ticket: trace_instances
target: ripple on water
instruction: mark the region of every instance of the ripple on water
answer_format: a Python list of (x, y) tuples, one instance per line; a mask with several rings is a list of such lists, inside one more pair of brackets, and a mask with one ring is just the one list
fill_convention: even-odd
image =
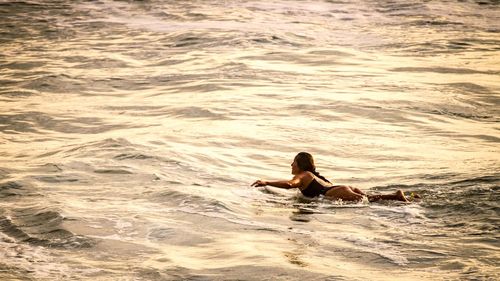
[(203, 244), (212, 243), (216, 241), (208, 235), (191, 230), (191, 231), (178, 228), (158, 227), (153, 227), (148, 231), (147, 235), (147, 239), (154, 242), (164, 244), (179, 246), (202, 246)]
[(62, 114), (58, 116), (41, 112), (31, 111), (27, 112), (3, 114), (0, 114), (0, 132), (9, 133), (37, 133), (43, 135), (43, 130), (69, 134), (73, 133), (84, 134), (94, 134), (101, 133), (131, 126), (123, 124), (109, 124), (103, 119), (95, 117), (76, 117)]
[(39, 194), (35, 192), (33, 186), (27, 183), (22, 182), (18, 181), (8, 181), (6, 182), (0, 183), (0, 198), (5, 198), (6, 201), (7, 197), (14, 197), (21, 196), (19, 197), (28, 196), (34, 196), (39, 195)]
[(0, 231), (5, 234), (15, 239), (16, 241), (33, 245), (48, 247), (68, 248), (87, 248), (91, 247), (96, 243), (92, 239), (80, 235), (76, 235), (65, 229), (61, 226), (64, 218), (59, 212), (41, 207), (24, 208), (12, 209), (7, 211), (3, 211), (0, 217)]
[(293, 280), (350, 280), (336, 275), (329, 276), (322, 274), (313, 272), (309, 270), (293, 267), (271, 266), (257, 266), (250, 264), (231, 266), (222, 265), (216, 268), (202, 269), (194, 269), (179, 266), (173, 267), (167, 267), (162, 269), (142, 268), (133, 268), (133, 274), (139, 278), (164, 280), (168, 281), (183, 280), (251, 280), (249, 281), (265, 280), (288, 281), (293, 275)]
[(488, 70), (480, 70), (465, 68), (460, 68), (440, 67), (399, 67), (389, 70), (396, 72), (429, 72), (433, 73), (454, 74), (478, 74), (495, 75), (499, 75), (500, 71)]

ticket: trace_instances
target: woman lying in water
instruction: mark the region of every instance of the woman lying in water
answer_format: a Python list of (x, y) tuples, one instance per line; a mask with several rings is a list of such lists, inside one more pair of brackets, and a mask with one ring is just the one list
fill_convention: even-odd
[(285, 189), (298, 188), (304, 196), (311, 197), (322, 195), (329, 199), (336, 200), (341, 199), (344, 201), (360, 201), (365, 195), (370, 202), (381, 200), (394, 200), (406, 202), (409, 202), (402, 191), (399, 190), (392, 194), (378, 195), (368, 195), (359, 189), (348, 186), (338, 185), (333, 185), (324, 177), (319, 174), (316, 170), (312, 155), (306, 152), (299, 152), (291, 165), (292, 169), (293, 179), (280, 181), (270, 181), (258, 180), (250, 186), (265, 186), (267, 185)]

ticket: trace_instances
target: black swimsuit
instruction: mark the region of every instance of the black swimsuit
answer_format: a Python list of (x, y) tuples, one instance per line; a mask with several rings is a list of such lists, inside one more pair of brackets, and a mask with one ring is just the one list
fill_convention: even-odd
[(315, 197), (321, 195), (325, 195), (328, 191), (337, 186), (330, 186), (326, 187), (321, 184), (315, 179), (314, 178), (311, 182), (305, 189), (301, 190), (302, 194), (307, 197)]

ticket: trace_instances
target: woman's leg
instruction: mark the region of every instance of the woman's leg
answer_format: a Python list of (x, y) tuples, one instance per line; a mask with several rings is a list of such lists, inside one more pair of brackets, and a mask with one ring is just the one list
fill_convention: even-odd
[(325, 197), (329, 198), (334, 200), (341, 199), (345, 201), (358, 201), (362, 200), (363, 197), (364, 196), (353, 191), (350, 187), (346, 186), (338, 186), (333, 188), (332, 188), (326, 192)]
[(354, 192), (361, 195), (365, 196), (367, 194), (365, 193), (359, 189), (358, 188), (354, 188), (350, 186), (348, 187)]
[(369, 202), (373, 202), (381, 200), (394, 200), (398, 201), (409, 202), (402, 191), (401, 190), (397, 190), (394, 194), (376, 195), (367, 195)]

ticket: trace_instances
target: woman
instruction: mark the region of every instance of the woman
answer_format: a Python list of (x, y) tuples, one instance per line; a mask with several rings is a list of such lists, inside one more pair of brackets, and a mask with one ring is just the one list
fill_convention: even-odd
[(408, 202), (408, 201), (404, 194), (400, 189), (393, 194), (379, 195), (367, 195), (359, 189), (348, 186), (338, 185), (333, 185), (325, 178), (317, 172), (312, 155), (306, 152), (301, 152), (296, 155), (292, 164), (291, 163), (293, 179), (280, 181), (270, 181), (258, 180), (250, 186), (265, 186), (267, 185), (285, 189), (298, 188), (304, 196), (311, 197), (322, 195), (329, 199), (336, 200), (341, 199), (344, 201), (360, 201), (365, 196), (367, 196), (369, 201), (372, 202), (380, 200), (394, 200)]

